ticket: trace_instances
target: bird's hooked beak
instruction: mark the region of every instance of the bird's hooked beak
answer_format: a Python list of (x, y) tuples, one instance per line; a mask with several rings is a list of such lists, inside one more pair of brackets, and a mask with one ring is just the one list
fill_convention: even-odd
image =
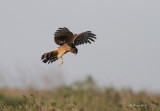
[(77, 55), (77, 51), (75, 51), (74, 54)]

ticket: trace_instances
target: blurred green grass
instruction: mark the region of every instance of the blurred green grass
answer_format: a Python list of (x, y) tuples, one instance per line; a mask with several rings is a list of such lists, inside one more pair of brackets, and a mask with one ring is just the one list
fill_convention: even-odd
[(102, 89), (103, 88), (99, 88), (91, 77), (89, 77), (85, 79), (87, 80), (81, 81), (75, 82), (75, 83), (69, 86), (65, 86), (60, 88), (58, 88), (52, 91), (41, 91), (27, 90), (23, 92), (21, 92), (17, 90), (13, 91), (4, 89), (6, 90), (1, 89), (0, 92), (0, 111), (160, 111), (160, 95), (153, 94), (149, 94), (143, 91), (136, 93), (129, 89), (127, 90), (128, 89), (117, 90), (111, 87)]

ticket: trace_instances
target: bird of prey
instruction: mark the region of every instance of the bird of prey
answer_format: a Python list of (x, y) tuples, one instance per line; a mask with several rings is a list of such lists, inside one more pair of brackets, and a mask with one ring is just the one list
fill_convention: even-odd
[(60, 59), (59, 67), (60, 66), (63, 64), (63, 59), (62, 57), (65, 53), (70, 52), (74, 54), (77, 54), (78, 52), (78, 48), (77, 50), (76, 46), (86, 43), (90, 43), (91, 45), (91, 40), (93, 43), (95, 38), (96, 40), (96, 35), (94, 34), (90, 31), (83, 32), (79, 34), (74, 34), (71, 32), (65, 27), (61, 28), (60, 28), (55, 32), (54, 36), (54, 40), (57, 45), (59, 45), (61, 46), (56, 49), (50, 52), (44, 53), (41, 58), (41, 59), (44, 63), (48, 63), (48, 64), (53, 62), (59, 59)]

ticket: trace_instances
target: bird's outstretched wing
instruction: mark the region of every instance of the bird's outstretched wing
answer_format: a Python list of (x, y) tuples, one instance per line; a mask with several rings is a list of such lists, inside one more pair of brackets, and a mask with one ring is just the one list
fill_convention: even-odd
[(90, 31), (85, 31), (87, 32), (83, 32), (79, 34), (74, 36), (72, 42), (73, 40), (73, 42), (75, 46), (80, 45), (86, 43), (90, 43), (91, 45), (91, 40), (93, 43), (95, 38), (96, 40), (96, 37), (94, 36), (97, 36)]
[(41, 60), (45, 63), (49, 62), (48, 63), (48, 64), (53, 62), (57, 60), (58, 60), (57, 54), (58, 56), (58, 51), (56, 50), (46, 53), (44, 53), (41, 58)]
[(65, 26), (64, 28), (60, 28), (56, 31), (54, 35), (55, 35), (54, 38), (55, 43), (58, 45), (62, 45), (66, 43), (70, 43), (69, 42), (73, 37), (73, 33), (69, 31)]

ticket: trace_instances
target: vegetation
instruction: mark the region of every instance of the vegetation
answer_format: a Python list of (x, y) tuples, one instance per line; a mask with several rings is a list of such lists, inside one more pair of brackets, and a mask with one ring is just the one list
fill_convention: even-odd
[(100, 89), (102, 88), (97, 87), (97, 86), (91, 77), (89, 77), (84, 81), (75, 83), (70, 86), (65, 86), (57, 89), (53, 91), (39, 91), (29, 90), (22, 92), (18, 90), (11, 93), (10, 94), (11, 90), (7, 89), (1, 89), (0, 92), (0, 111), (160, 111), (160, 95), (157, 95), (149, 94), (145, 92), (134, 93), (133, 91), (129, 90), (120, 90), (118, 91), (112, 88)]

